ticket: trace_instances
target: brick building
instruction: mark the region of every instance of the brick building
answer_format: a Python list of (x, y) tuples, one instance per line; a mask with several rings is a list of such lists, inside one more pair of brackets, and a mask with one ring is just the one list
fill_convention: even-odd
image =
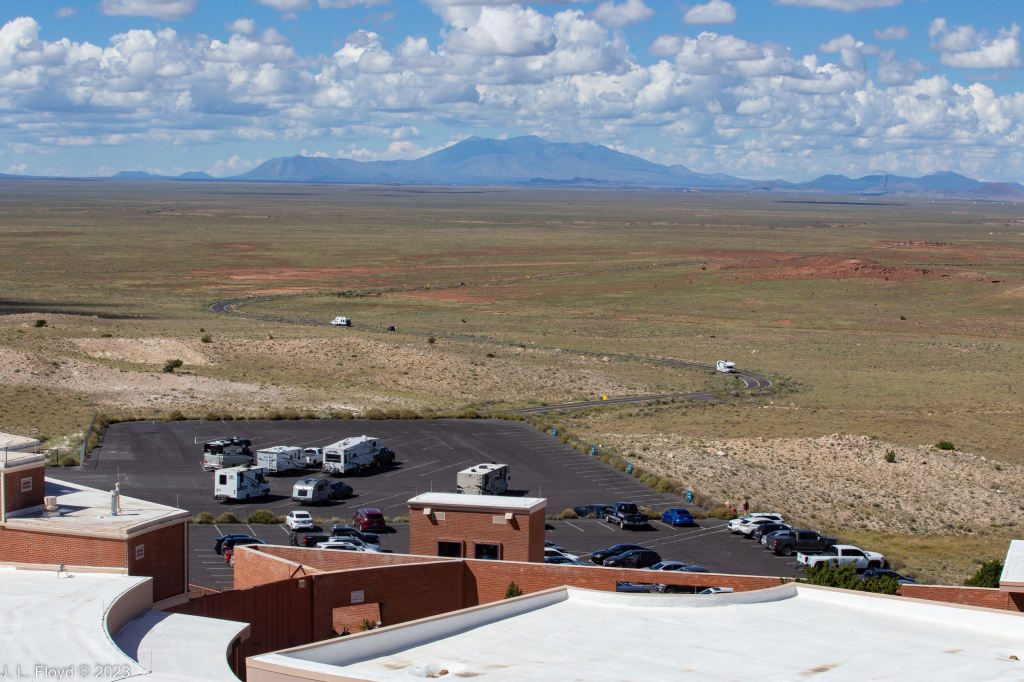
[(523, 498), (441, 493), (424, 493), (409, 500), (410, 520), (410, 553), (415, 555), (492, 560), (540, 562), (544, 561), (544, 543), (546, 500), (542, 498)]
[[(188, 592), (188, 512), (124, 496), (117, 496), (115, 513), (111, 513), (111, 493), (45, 477), (45, 455), (26, 452), (9, 452), (0, 462), (0, 563), (55, 567), (61, 564), (78, 571), (94, 568), (122, 569), (127, 575), (153, 577), (153, 598), (159, 602)], [(53, 498), (53, 511), (46, 511), (46, 498)]]

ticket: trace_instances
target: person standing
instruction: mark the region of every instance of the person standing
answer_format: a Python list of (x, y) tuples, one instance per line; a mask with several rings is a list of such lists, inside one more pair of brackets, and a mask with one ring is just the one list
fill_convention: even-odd
[(744, 515), (747, 515), (749, 511), (749, 500), (745, 499), (743, 503), (743, 509)]

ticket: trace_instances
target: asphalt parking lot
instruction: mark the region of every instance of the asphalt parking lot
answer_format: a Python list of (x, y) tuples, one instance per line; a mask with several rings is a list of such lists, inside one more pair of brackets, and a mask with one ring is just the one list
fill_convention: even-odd
[[(454, 490), (456, 472), (481, 462), (507, 463), (511, 471), (509, 495), (547, 497), (549, 514), (583, 504), (628, 501), (660, 510), (673, 506), (685, 506), (678, 497), (654, 491), (631, 477), (527, 424), (498, 420), (325, 420), (267, 421), (231, 421), (135, 422), (110, 425), (101, 448), (94, 451), (85, 468), (50, 472), (55, 477), (106, 490), (120, 480), (122, 494), (186, 509), (192, 513), (234, 511), (241, 519), (255, 509), (268, 508), (281, 515), (297, 507), (290, 498), (292, 486), (299, 478), (324, 475), (312, 470), (269, 477), (272, 493), (259, 503), (232, 504), (213, 501), (213, 473), (202, 470), (202, 442), (235, 435), (252, 439), (254, 450), (275, 445), (321, 447), (349, 436), (373, 435), (397, 453), (396, 466), (343, 478), (356, 491), (352, 497), (313, 509), (314, 516), (349, 519), (358, 507), (377, 507), (388, 517), (407, 515), (406, 500), (420, 492)], [(657, 550), (664, 558), (700, 564), (716, 572), (787, 576), (796, 572), (794, 559), (781, 559), (725, 530), (725, 522), (715, 519), (701, 520), (695, 528), (672, 528), (656, 520), (643, 530), (624, 530), (600, 520), (548, 521), (548, 539), (581, 556), (620, 542), (636, 542)], [(230, 571), (212, 550), (212, 539), (221, 532), (237, 532), (238, 526), (192, 526), (190, 568), (192, 583), (216, 588), (230, 586)], [(395, 532), (382, 535), (382, 548), (399, 553), (408, 551), (406, 523), (389, 524)], [(251, 526), (254, 535), (275, 544), (287, 543), (287, 533), (281, 525)]]

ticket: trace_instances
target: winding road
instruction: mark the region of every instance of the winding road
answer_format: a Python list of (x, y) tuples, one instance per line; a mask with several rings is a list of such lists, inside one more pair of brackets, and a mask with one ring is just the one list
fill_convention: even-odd
[[(563, 410), (647, 402), (666, 399), (719, 400), (721, 392), (702, 392), (654, 394), (542, 405), (490, 411), (490, 413), (532, 414)], [(315, 326), (333, 326), (328, 322), (287, 318), (242, 312), (233, 308), (239, 304), (303, 296), (305, 294), (285, 294), (259, 297), (238, 298), (217, 302), (210, 306), (210, 310), (216, 313), (235, 315), (252, 319)], [(587, 355), (639, 360), (673, 366), (695, 368), (713, 372), (717, 371), (714, 366), (683, 361), (623, 354), (540, 346), (530, 344), (531, 348), (562, 351)], [(405, 334), (427, 337), (434, 336), (451, 339), (505, 346), (525, 345), (516, 342), (487, 339), (470, 336), (423, 332), (401, 332)], [(745, 372), (736, 372), (733, 374), (744, 382), (744, 387), (728, 391), (751, 390), (770, 387), (773, 383), (765, 377)], [(587, 271), (512, 278), (471, 283), (470, 285), (501, 283), (587, 274), (594, 274), (595, 271)], [(610, 269), (595, 272), (604, 272), (650, 269), (657, 267), (665, 267), (700, 264), (705, 261), (663, 263), (659, 265)], [(453, 288), (468, 286), (462, 283), (405, 288), (394, 291), (410, 291)], [(351, 328), (377, 332), (383, 331), (380, 327), (352, 325)]]

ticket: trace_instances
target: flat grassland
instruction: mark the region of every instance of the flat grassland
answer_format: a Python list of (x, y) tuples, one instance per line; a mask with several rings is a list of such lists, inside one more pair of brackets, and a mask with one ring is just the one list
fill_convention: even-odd
[[(111, 412), (223, 411), (253, 415), (269, 409), (482, 409), (642, 393), (732, 388), (728, 377), (600, 355), (621, 353), (713, 363), (717, 358), (783, 381), (779, 390), (759, 397), (736, 396), (717, 406), (628, 407), (554, 416), (565, 425), (724, 501), (774, 506), (848, 537), (864, 538), (943, 579), (960, 579), (975, 559), (998, 555), (1024, 523), (1017, 495), (1024, 413), (1015, 380), (1024, 368), (1024, 218), (1018, 205), (879, 198), (455, 188), (3, 180), (0, 222), (0, 430), (45, 435), (55, 444), (71, 445), (96, 408)], [(237, 309), (269, 318), (249, 319), (211, 313), (212, 302), (251, 296)], [(284, 320), (328, 321), (341, 314), (370, 330), (298, 325)], [(952, 456), (926, 449), (942, 439), (957, 445)], [(173, 357), (185, 364), (173, 375), (159, 371)], [(511, 342), (498, 347), (450, 335)], [(901, 453), (891, 466), (881, 458), (890, 448)], [(866, 458), (860, 468), (836, 455)], [(901, 488), (899, 480), (929, 482)]]

